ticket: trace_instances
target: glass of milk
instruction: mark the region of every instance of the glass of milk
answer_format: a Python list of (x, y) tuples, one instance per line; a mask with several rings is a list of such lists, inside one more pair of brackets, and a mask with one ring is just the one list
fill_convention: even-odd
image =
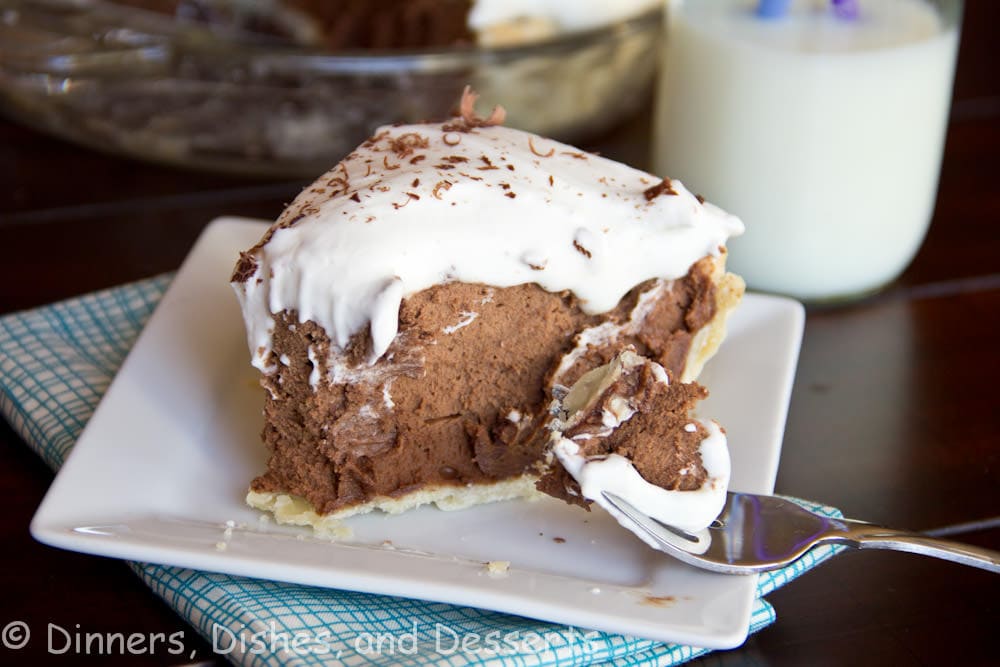
[(685, 186), (744, 219), (747, 233), (729, 242), (731, 270), (742, 275), (751, 288), (816, 301), (857, 297), (879, 289), (897, 277), (912, 260), (924, 238), (935, 204), (959, 35), (962, 0), (668, 0), (668, 31), (657, 101), (654, 162), (657, 172), (681, 180)]

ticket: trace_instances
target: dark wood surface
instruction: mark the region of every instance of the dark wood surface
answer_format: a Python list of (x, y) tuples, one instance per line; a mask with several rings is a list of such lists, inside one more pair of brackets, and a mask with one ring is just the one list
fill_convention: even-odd
[[(965, 31), (937, 210), (926, 244), (902, 278), (872, 300), (836, 308), (809, 309), (776, 491), (819, 500), (842, 508), (848, 515), (896, 526), (924, 529), (986, 519), (985, 528), (963, 530), (956, 538), (1000, 550), (1000, 425), (996, 384), (1000, 374), (1000, 86), (998, 42), (999, 2), (972, 0), (967, 5)], [(0, 120), (0, 314), (176, 269), (205, 223), (224, 213), (273, 219), (304, 183), (263, 181), (159, 167), (91, 152)], [(998, 664), (996, 637), (1000, 621), (1000, 576), (935, 560), (886, 552), (847, 553), (770, 596), (780, 620), (736, 650), (711, 654), (701, 664), (764, 665)], [(178, 664), (192, 659), (212, 659), (210, 648), (120, 562), (56, 550), (33, 542), (26, 528), (53, 475), (4, 423), (0, 423), (0, 477), (6, 500), (0, 529), (3, 539), (0, 627), (14, 620), (27, 621), (38, 638), (50, 623), (91, 632), (184, 632), (187, 656), (102, 657), (101, 664)], [(641, 166), (648, 162), (649, 113), (643, 114), (587, 147)], [(0, 664), (87, 662), (84, 656), (46, 654), (43, 640), (16, 654), (0, 646)]]

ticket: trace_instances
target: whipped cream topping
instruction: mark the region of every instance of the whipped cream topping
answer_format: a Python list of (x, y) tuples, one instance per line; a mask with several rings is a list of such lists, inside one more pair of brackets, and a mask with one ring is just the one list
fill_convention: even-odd
[(457, 119), (453, 122), (385, 127), (301, 193), (268, 232), (263, 242), (243, 255), (233, 283), (244, 311), (253, 365), (271, 373), (272, 315), (288, 309), (324, 328), (331, 341), (331, 355), (339, 354), (353, 336), (368, 328), (372, 341), (371, 364), (385, 353), (397, 334), (399, 306), (403, 297), (451, 280), (502, 287), (534, 282), (550, 292), (570, 290), (590, 314), (610, 311), (633, 286), (652, 278), (681, 278), (698, 258), (719, 253), (729, 236), (743, 232), (742, 222), (686, 190), (683, 185), (533, 134), (499, 126), (467, 126)]
[[(711, 420), (695, 420), (703, 425), (708, 434), (700, 443), (699, 452), (707, 476), (701, 488), (685, 491), (664, 489), (645, 480), (627, 457), (614, 453), (601, 457), (588, 457), (582, 454), (580, 445), (562, 433), (572, 427), (626, 370), (648, 363), (657, 382), (669, 385), (669, 378), (661, 366), (630, 351), (624, 351), (608, 364), (593, 370), (581, 377), (561, 402), (556, 401), (553, 410), (556, 415), (552, 423), (551, 448), (558, 460), (579, 485), (583, 496), (604, 508), (623, 525), (656, 549), (657, 544), (636, 527), (604, 498), (603, 492), (610, 492), (624, 499), (640, 511), (668, 525), (693, 532), (707, 528), (723, 509), (731, 470), (726, 437), (719, 425)], [(602, 430), (594, 434), (580, 434), (577, 438), (605, 437), (636, 414), (625, 396), (613, 396), (606, 403), (611, 409), (602, 414)], [(685, 426), (685, 430), (697, 430), (693, 423)]]

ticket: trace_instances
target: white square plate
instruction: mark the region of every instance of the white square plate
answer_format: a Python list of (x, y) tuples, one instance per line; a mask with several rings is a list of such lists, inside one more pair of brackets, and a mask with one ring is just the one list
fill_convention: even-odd
[[(263, 222), (220, 218), (206, 229), (162, 300), (52, 486), (32, 522), (32, 534), (43, 543), (82, 552), (305, 584), (403, 596), (487, 608), (565, 624), (712, 648), (734, 648), (746, 638), (757, 577), (734, 577), (697, 571), (645, 546), (599, 509), (589, 513), (555, 500), (505, 502), (449, 513), (426, 507), (398, 516), (374, 514), (347, 520), (355, 537), (337, 544), (304, 536), (306, 531), (263, 522), (243, 501), (248, 482), (264, 468), (266, 453), (260, 442), (262, 395), (248, 360), (242, 317), (227, 281), (239, 251), (254, 244), (266, 228)], [(699, 412), (719, 420), (728, 430), (733, 466), (732, 488), (740, 491), (772, 492), (804, 319), (802, 307), (795, 301), (749, 294), (730, 321), (728, 339), (701, 377), (712, 393)], [(511, 561), (507, 577), (489, 577), (483, 567), (486, 561)], [(227, 520), (237, 523), (230, 537), (223, 535)], [(669, 595), (672, 605), (653, 604)]]

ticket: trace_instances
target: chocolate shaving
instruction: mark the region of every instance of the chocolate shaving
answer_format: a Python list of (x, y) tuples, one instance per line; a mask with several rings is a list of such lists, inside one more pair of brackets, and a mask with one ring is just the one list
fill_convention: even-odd
[(492, 163), (490, 158), (485, 155), (481, 155), (480, 160), (486, 165), (476, 168), (479, 170), (496, 170), (500, 168), (496, 166)]
[(358, 203), (360, 203), (360, 198), (359, 194), (356, 192), (350, 196), (350, 199)]
[(661, 194), (676, 196), (679, 194), (673, 189), (671, 180), (668, 178), (664, 178), (661, 182), (646, 189), (643, 194), (647, 201), (651, 201)]
[(386, 155), (383, 159), (383, 164), (386, 170), (394, 170), (400, 168), (400, 164), (390, 165), (388, 162), (388, 156)]
[(407, 198), (403, 203), (392, 203), (394, 209), (398, 210), (404, 207), (414, 200), (418, 200), (421, 198), (414, 193), (406, 192)]
[(696, 194), (695, 196), (697, 200), (700, 204), (704, 204), (706, 200), (705, 199), (701, 194)]
[(334, 189), (332, 196), (336, 196), (347, 193), (349, 186), (349, 175), (345, 165), (342, 161), (336, 168), (343, 174), (331, 178), (327, 183), (328, 186)]
[(389, 130), (385, 130), (380, 133), (369, 138), (362, 143), (362, 147), (367, 148), (374, 148), (377, 144), (379, 142), (387, 136), (389, 135)]
[(231, 282), (238, 283), (244, 283), (256, 272), (258, 264), (255, 257), (250, 252), (240, 252), (240, 258), (235, 268), (231, 278)]
[(411, 132), (406, 133), (394, 138), (389, 141), (389, 149), (399, 157), (403, 158), (415, 152), (417, 148), (425, 149), (429, 147), (429, 140), (425, 137), (417, 133)]
[(467, 132), (474, 128), (502, 125), (506, 116), (506, 111), (502, 106), (496, 105), (489, 116), (485, 118), (480, 117), (475, 114), (474, 105), (479, 96), (467, 84), (463, 91), (458, 110), (457, 117), (453, 122), (444, 125), (442, 129), (447, 132)]
[(428, 157), (424, 154), (420, 154), (415, 156), (410, 160), (410, 164), (414, 165)]
[(432, 196), (437, 199), (443, 199), (440, 195), (440, 190), (443, 189), (446, 191), (452, 187), (452, 182), (445, 180), (443, 180), (438, 182), (435, 186), (432, 191)]
[(506, 192), (505, 195), (506, 197), (511, 198), (516, 198), (516, 193), (512, 192)]
[(554, 179), (552, 175), (549, 175), (548, 179), (550, 187), (554, 186)]
[(587, 160), (587, 155), (581, 152), (571, 151), (563, 151), (563, 155), (568, 155), (576, 159)]
[(582, 245), (578, 241), (574, 240), (573, 245), (575, 249), (589, 259), (592, 258), (592, 253)]
[(544, 154), (537, 151), (533, 143), (533, 137), (529, 136), (528, 140), (529, 148), (533, 154), (537, 156), (547, 158), (552, 156), (555, 152), (555, 148), (551, 148), (548, 152)]
[(419, 186), (420, 182), (419, 178), (415, 178), (411, 184), (412, 185), (410, 186), (415, 188)]

